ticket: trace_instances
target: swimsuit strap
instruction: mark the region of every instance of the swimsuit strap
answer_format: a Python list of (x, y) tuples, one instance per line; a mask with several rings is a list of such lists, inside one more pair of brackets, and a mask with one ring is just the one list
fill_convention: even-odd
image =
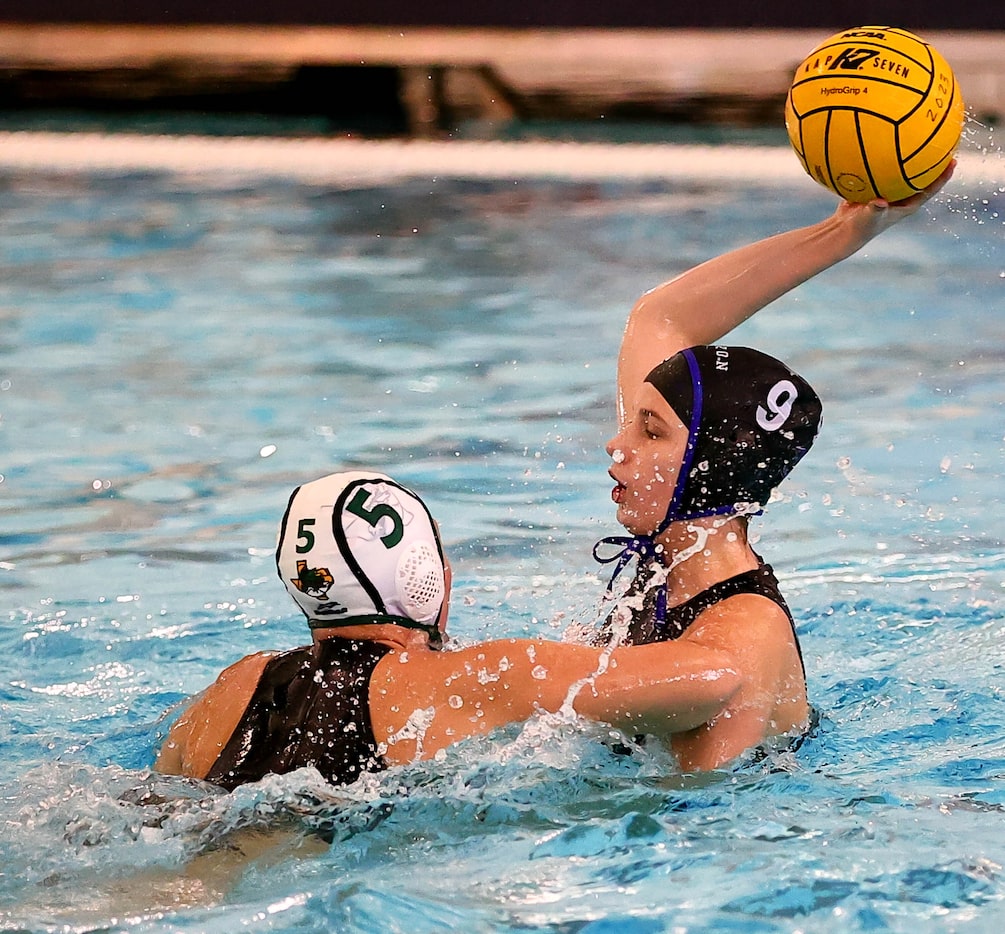
[(732, 596), (742, 594), (752, 594), (766, 597), (776, 603), (791, 621), (791, 614), (781, 594), (773, 571), (769, 565), (762, 564), (757, 568), (744, 572), (722, 581), (718, 582), (685, 602), (669, 608), (666, 614), (668, 622), (672, 621), (682, 634), (704, 610)]
[(789, 622), (805, 680), (805, 669), (801, 649), (792, 614), (779, 588), (777, 579), (770, 565), (762, 563), (759, 567), (739, 574), (715, 584), (684, 603), (666, 610), (666, 623), (673, 625), (682, 635), (704, 610), (735, 595), (750, 594), (762, 596), (772, 601), (782, 610)]
[[(623, 640), (625, 644), (636, 645), (679, 639), (705, 610), (730, 597), (741, 594), (752, 594), (766, 597), (782, 609), (790, 623), (801, 666), (803, 662), (802, 653), (791, 612), (780, 590), (771, 565), (762, 562), (758, 567), (719, 582), (677, 606), (666, 607), (666, 585), (647, 587), (648, 570), (641, 566), (626, 597), (643, 593), (642, 609), (631, 611), (632, 618)], [(614, 637), (614, 612), (604, 624), (598, 641), (603, 643)]]

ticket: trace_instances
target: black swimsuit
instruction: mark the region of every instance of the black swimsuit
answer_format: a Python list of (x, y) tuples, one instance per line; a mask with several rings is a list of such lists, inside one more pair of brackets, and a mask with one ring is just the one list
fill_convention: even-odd
[(369, 683), (375, 666), (391, 649), (373, 642), (331, 638), (316, 645), (297, 648), (274, 657), (266, 664), (252, 697), (229, 741), (205, 777), (228, 790), (271, 774), (282, 774), (304, 767), (315, 767), (331, 784), (349, 784), (366, 771), (380, 771), (387, 767), (378, 752), (370, 717), (368, 697)]
[[(665, 618), (661, 623), (656, 620), (657, 587), (646, 588), (650, 576), (644, 571), (637, 575), (625, 597), (637, 596), (640, 591), (644, 594), (641, 610), (631, 609), (631, 620), (622, 644), (637, 645), (679, 639), (703, 611), (721, 601), (738, 594), (753, 594), (766, 597), (778, 605), (788, 618), (801, 664), (802, 654), (791, 613), (779, 589), (777, 580), (770, 565), (762, 563), (759, 567), (719, 582), (679, 605), (667, 608)], [(601, 630), (601, 640), (608, 643), (614, 635), (613, 613), (607, 620)]]
[[(640, 591), (644, 594), (640, 611), (630, 607), (631, 619), (622, 644), (637, 645), (679, 639), (703, 611), (721, 601), (738, 594), (753, 594), (763, 596), (771, 600), (782, 609), (789, 621), (805, 682), (805, 670), (801, 650), (792, 615), (779, 589), (777, 580), (770, 565), (762, 562), (759, 567), (719, 582), (679, 605), (667, 608), (662, 624), (656, 621), (657, 587), (646, 587), (652, 575), (645, 571), (638, 572), (625, 597), (636, 596)], [(791, 737), (784, 748), (795, 751), (812, 732), (818, 720), (817, 712), (811, 707), (809, 726), (797, 736)], [(614, 638), (615, 625), (612, 613), (601, 628), (599, 641), (603, 644), (608, 643)], [(758, 760), (768, 754), (763, 743), (754, 750), (754, 759)], [(630, 754), (632, 748), (616, 743), (612, 749), (619, 754)], [(635, 739), (636, 744), (645, 745), (645, 736), (637, 735)]]

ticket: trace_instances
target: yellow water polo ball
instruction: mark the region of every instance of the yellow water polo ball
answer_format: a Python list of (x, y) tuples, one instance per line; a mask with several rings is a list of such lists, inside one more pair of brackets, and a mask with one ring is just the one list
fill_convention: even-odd
[(866, 202), (879, 198), (894, 202), (910, 197), (936, 180), (955, 155), (965, 119), (964, 103), (951, 66), (934, 47), (914, 34), (895, 27), (865, 26), (839, 32), (816, 47), (798, 66), (786, 100), (785, 121), (789, 139), (806, 172), (819, 183), (851, 202)]

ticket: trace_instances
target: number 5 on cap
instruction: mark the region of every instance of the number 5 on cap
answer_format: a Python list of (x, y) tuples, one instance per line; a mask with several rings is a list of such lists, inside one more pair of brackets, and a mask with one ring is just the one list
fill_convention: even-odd
[(381, 519), (386, 517), (391, 519), (393, 524), (392, 529), (382, 536), (380, 540), (386, 548), (391, 549), (402, 541), (404, 527), (402, 518), (391, 506), (385, 503), (377, 504), (373, 509), (368, 509), (365, 504), (371, 493), (361, 486), (346, 506), (347, 511), (367, 522), (371, 527), (376, 528)]
[(314, 532), (309, 528), (316, 523), (316, 518), (304, 518), (299, 521), (297, 538), (296, 553), (301, 554), (309, 552), (313, 547), (315, 543), (315, 539)]

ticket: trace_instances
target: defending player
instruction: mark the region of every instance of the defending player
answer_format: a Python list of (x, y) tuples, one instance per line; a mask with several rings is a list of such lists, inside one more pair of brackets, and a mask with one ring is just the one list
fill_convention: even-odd
[(206, 779), (227, 788), (310, 765), (334, 784), (350, 783), (362, 773), (431, 756), (448, 745), (545, 712), (565, 711), (612, 724), (630, 733), (651, 733), (664, 737), (714, 719), (738, 688), (738, 679), (721, 652), (668, 644), (606, 649), (542, 640), (504, 639), (452, 651), (440, 651), (448, 609), (450, 577), (434, 522), (418, 496), (381, 474), (356, 472), (332, 475), (301, 486), (293, 493), (282, 526), (276, 561), (281, 579), (308, 619), (314, 642), (291, 651), (256, 653), (232, 665), (178, 718), (154, 765), (160, 771)]

